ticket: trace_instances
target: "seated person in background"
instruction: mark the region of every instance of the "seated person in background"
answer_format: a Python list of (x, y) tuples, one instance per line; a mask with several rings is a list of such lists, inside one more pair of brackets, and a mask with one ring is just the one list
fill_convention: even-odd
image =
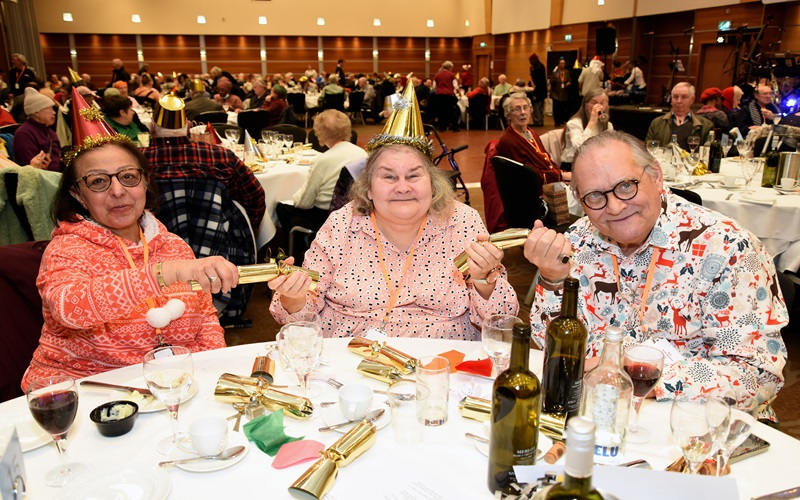
[[(95, 143), (87, 141), (76, 144), (73, 155), (65, 159), (65, 169), (53, 206), (53, 215), (58, 224), (43, 257), (37, 284), (42, 297), (44, 322), (39, 345), (22, 381), (23, 390), (35, 379), (57, 374), (80, 378), (141, 362), (145, 352), (164, 344), (180, 345), (198, 351), (225, 347), (224, 335), (209, 292), (225, 291), (238, 284), (236, 267), (218, 256), (195, 260), (192, 250), (180, 237), (172, 234), (147, 210), (156, 200), (147, 163), (137, 147), (124, 136), (112, 136), (104, 122), (81, 119), (84, 124), (74, 137), (104, 136)], [(163, 308), (171, 298), (179, 300), (183, 313), (165, 324), (146, 314), (152, 309)], [(204, 291), (193, 292), (187, 283), (191, 280), (199, 282)], [(78, 103), (79, 110), (85, 107), (85, 103)]]
[(483, 77), (479, 80), (478, 84), (474, 89), (467, 92), (467, 97), (471, 98), (479, 94), (490, 95), (489, 84), (489, 80), (487, 77)]
[[(510, 95), (503, 103), (504, 112), (509, 125), (503, 133), (497, 146), (497, 154), (522, 163), (532, 168), (539, 173), (542, 185), (563, 180), (568, 181), (572, 175), (568, 172), (562, 172), (549, 156), (536, 132), (528, 127), (532, 109), (531, 102), (524, 93), (516, 93)], [(534, 194), (541, 197), (541, 186), (539, 192)]]
[(222, 77), (217, 80), (217, 94), (214, 95), (214, 101), (222, 105), (223, 108), (226, 112), (231, 111), (238, 112), (243, 110), (243, 104), (241, 98), (231, 93), (233, 87), (229, 79)]
[[(775, 418), (768, 405), (785, 382), (782, 373), (787, 354), (780, 331), (788, 322), (787, 311), (778, 285), (772, 258), (759, 240), (738, 223), (718, 213), (683, 200), (664, 187), (662, 169), (638, 139), (620, 132), (608, 131), (587, 140), (575, 154), (571, 188), (588, 215), (575, 223), (565, 235), (536, 225), (525, 245), (525, 256), (541, 273), (531, 314), (533, 332), (540, 344), (545, 335), (547, 319), (559, 315), (563, 280), (570, 275), (580, 281), (579, 315), (590, 333), (586, 357), (597, 357), (602, 347), (605, 328), (612, 325), (624, 328), (627, 344), (665, 339), (680, 360), (666, 363), (655, 393), (658, 400), (670, 399), (679, 391), (693, 399), (715, 388), (733, 389), (741, 403), (754, 397), (761, 406), (761, 417)], [(567, 264), (562, 264), (561, 255), (573, 256)]]
[(561, 169), (571, 165), (575, 152), (586, 140), (606, 130), (613, 130), (613, 126), (609, 121), (609, 104), (608, 97), (602, 89), (594, 89), (585, 94), (580, 108), (567, 123), (565, 133), (563, 134), (564, 148), (561, 157)]
[(314, 131), (321, 145), (326, 145), (329, 149), (315, 159), (309, 170), (308, 176), (304, 184), (293, 196), (293, 204), (278, 203), (276, 213), (283, 229), (284, 236), (288, 247), (289, 232), (293, 226), (301, 226), (316, 231), (323, 225), (328, 217), (333, 192), (341, 170), (345, 165), (357, 159), (367, 157), (365, 150), (349, 142), (351, 135), (351, 120), (343, 113), (337, 110), (325, 110), (316, 116), (314, 122)]
[(714, 128), (718, 128), (725, 132), (729, 130), (728, 121), (728, 116), (723, 110), (723, 95), (721, 89), (712, 87), (704, 90), (700, 98), (700, 102), (704, 105), (697, 110), (697, 114), (709, 120), (714, 124)]
[(124, 135), (133, 141), (138, 141), (138, 133), (147, 131), (146, 127), (140, 127), (134, 120), (136, 114), (128, 97), (124, 97), (120, 96), (106, 96), (105, 103), (104, 112), (106, 116), (106, 120), (113, 130), (119, 134)]
[(54, 108), (55, 102), (51, 99), (39, 93), (36, 89), (29, 87), (24, 90), (24, 109), (28, 119), (16, 130), (13, 141), (14, 161), (20, 165), (27, 165), (37, 162), (33, 159), (45, 152), (44, 162), (47, 170), (56, 171), (61, 171), (61, 163), (60, 159), (61, 149), (58, 137), (49, 127), (55, 123), (56, 113)]
[(725, 109), (730, 119), (733, 114), (739, 111), (739, 106), (743, 93), (742, 89), (736, 85), (732, 87), (728, 87), (722, 91), (723, 97), (723, 109)]
[(190, 99), (185, 105), (186, 118), (189, 120), (196, 120), (199, 115), (206, 112), (224, 112), (222, 104), (210, 98), (205, 90), (205, 87), (202, 81), (198, 79), (194, 79), (191, 84), (190, 93), (189, 91)]
[(741, 132), (742, 137), (746, 137), (751, 129), (757, 128), (764, 124), (772, 124), (775, 117), (780, 117), (780, 112), (776, 105), (772, 102), (774, 93), (771, 87), (765, 85), (759, 84), (755, 89), (752, 101), (737, 114), (739, 131)]
[(141, 75), (141, 84), (135, 89), (134, 93), (134, 97), (146, 98), (156, 102), (160, 99), (161, 95), (160, 92), (153, 87), (153, 82), (152, 78), (149, 74), (145, 73)]
[(364, 92), (363, 107), (370, 108), (375, 97), (376, 92), (374, 88), (368, 81), (366, 77), (362, 77), (358, 78), (357, 83), (358, 87), (355, 91)]
[(627, 88), (627, 91), (632, 94), (638, 94), (642, 93), (646, 94), (646, 83), (644, 79), (643, 73), (636, 59), (634, 59), (629, 62), (631, 68), (631, 72), (627, 79), (624, 82)]
[(133, 97), (129, 95), (128, 85), (128, 81), (117, 81), (113, 83), (111, 88), (117, 89), (120, 93), (120, 95), (130, 100), (132, 104), (134, 111), (140, 112), (142, 109), (141, 105)]
[(680, 82), (674, 86), (671, 92), (671, 111), (653, 120), (650, 125), (646, 137), (646, 141), (656, 140), (660, 142), (661, 147), (667, 147), (671, 142), (672, 134), (677, 134), (679, 146), (683, 149), (688, 150), (687, 140), (690, 135), (700, 136), (700, 143), (704, 144), (707, 138), (708, 132), (713, 129), (713, 124), (708, 120), (690, 111), (695, 98), (695, 87), (685, 82)]
[(500, 74), (498, 77), (498, 83), (493, 90), (492, 94), (495, 96), (502, 96), (508, 94), (512, 86), (507, 82), (507, 78), (505, 74)]
[(4, 108), (0, 107), (0, 127), (8, 125), (12, 125), (16, 124), (16, 122), (11, 114)]
[[(310, 278), (303, 272), (272, 280), (269, 285), (274, 291), (270, 311), (279, 322), (285, 322), (289, 314), (304, 310), (318, 312), (322, 319), (322, 330), (325, 337), (344, 337), (365, 334), (368, 329), (381, 331), (389, 336), (445, 338), (478, 340), (483, 318), (493, 314), (516, 314), (518, 309), (516, 296), (500, 263), (504, 253), (491, 245), (481, 245), (489, 237), (478, 213), (473, 209), (454, 200), (452, 185), (431, 161), (432, 147), (424, 136), (408, 136), (410, 130), (423, 130), (412, 84), (403, 91), (412, 108), (395, 110), (382, 134), (372, 139), (368, 145), (371, 150), (366, 167), (351, 188), (352, 202), (332, 213), (317, 235), (305, 257), (304, 265), (321, 273), (315, 293), (309, 292)], [(467, 250), (470, 277), (464, 277), (454, 264), (454, 257)]]
[(344, 89), (339, 85), (339, 76), (336, 74), (332, 74), (328, 79), (328, 83), (322, 89), (319, 95), (319, 107), (322, 108), (326, 95), (339, 94), (344, 93)]
[(256, 77), (251, 80), (252, 88), (252, 94), (248, 100), (246, 108), (247, 110), (256, 109), (261, 109), (265, 102), (268, 96), (268, 93), (266, 83), (261, 77)]
[(289, 106), (286, 98), (287, 92), (285, 88), (279, 85), (273, 85), (269, 95), (265, 100), (261, 109), (265, 110), (270, 115), (266, 126), (271, 126), (278, 125), (281, 121), (281, 117), (284, 110)]

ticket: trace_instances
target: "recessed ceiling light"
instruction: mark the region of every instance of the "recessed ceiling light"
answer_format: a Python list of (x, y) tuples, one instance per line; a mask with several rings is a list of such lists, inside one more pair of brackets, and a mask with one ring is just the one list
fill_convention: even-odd
[(198, 15), (197, 18), (197, 23), (200, 24), (206, 24), (206, 20), (205, 16), (201, 15)]
[(317, 25), (322, 26), (326, 25), (325, 24), (325, 19), (321, 17), (317, 18)]
[(468, 27), (470, 26), (470, 23), (469, 19), (466, 19), (465, 22), (465, 26)]
[(598, 0), (598, 5), (601, 6), (605, 5), (605, 0)]
[(71, 13), (67, 12), (63, 13), (63, 21), (66, 22), (73, 22), (73, 17)]
[(259, 24), (262, 25), (266, 25), (267, 23), (267, 17), (265, 16), (259, 16), (258, 21)]
[(378, 18), (374, 18), (373, 21), (373, 26), (377, 26), (375, 27), (381, 26), (381, 20)]
[(141, 18), (139, 14), (133, 14), (131, 18), (131, 21), (134, 23), (141, 23)]
[(432, 28), (434, 27), (434, 21), (432, 19), (428, 19), (426, 25), (427, 27)]

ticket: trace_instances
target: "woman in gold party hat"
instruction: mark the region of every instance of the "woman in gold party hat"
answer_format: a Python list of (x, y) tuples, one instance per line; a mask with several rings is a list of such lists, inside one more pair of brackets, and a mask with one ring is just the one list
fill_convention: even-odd
[[(383, 131), (367, 143), (369, 155), (365, 169), (351, 189), (351, 203), (332, 213), (317, 235), (305, 257), (304, 266), (321, 272), (316, 292), (310, 292), (311, 279), (302, 272), (276, 279), (268, 285), (275, 291), (270, 309), (275, 319), (282, 323), (293, 313), (309, 310), (320, 314), (324, 336), (333, 337), (373, 334), (390, 336), (479, 339), (482, 319), (493, 314), (517, 314), (518, 302), (500, 261), (504, 253), (491, 245), (485, 245), (488, 235), (478, 213), (455, 200), (452, 185), (431, 161), (433, 147), (425, 136), (413, 86), (410, 82), (393, 106), (393, 112)], [(456, 268), (453, 259), (464, 250), (468, 254), (469, 274), (465, 276)]]

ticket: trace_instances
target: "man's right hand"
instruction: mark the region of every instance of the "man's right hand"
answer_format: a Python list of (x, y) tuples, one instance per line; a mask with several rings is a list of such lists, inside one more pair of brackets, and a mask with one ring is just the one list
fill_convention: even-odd
[(541, 276), (549, 281), (556, 282), (564, 279), (569, 275), (571, 264), (561, 262), (564, 256), (571, 256), (572, 247), (564, 235), (545, 227), (541, 221), (537, 220), (524, 245), (524, 254), (527, 259), (538, 268)]

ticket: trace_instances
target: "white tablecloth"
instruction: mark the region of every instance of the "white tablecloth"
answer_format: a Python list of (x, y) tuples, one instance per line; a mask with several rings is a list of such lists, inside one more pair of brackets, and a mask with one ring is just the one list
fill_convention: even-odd
[(257, 248), (261, 248), (269, 242), (276, 234), (276, 225), (278, 221), (275, 209), (279, 201), (290, 199), (295, 192), (302, 187), (308, 174), (309, 165), (288, 164), (284, 162), (270, 162), (270, 166), (263, 172), (255, 174), (265, 193), (266, 213), (262, 220), (260, 227), (256, 229)]
[[(702, 184), (687, 188), (699, 194), (702, 198), (704, 206), (719, 212), (736, 220), (758, 237), (776, 260), (776, 267), (779, 271), (788, 270), (797, 271), (800, 266), (800, 194), (782, 194), (773, 189), (760, 187), (761, 173), (759, 172), (750, 184), (754, 191), (753, 197), (766, 202), (775, 202), (771, 205), (747, 201), (744, 190), (730, 190), (722, 188), (719, 184)], [(741, 166), (738, 161), (727, 159), (722, 162), (720, 174), (742, 176)]]
[[(467, 432), (483, 434), (482, 423), (461, 418), (456, 408), (458, 398), (451, 391), (449, 421), (441, 427), (425, 429), (422, 443), (410, 447), (395, 444), (391, 425), (378, 431), (376, 444), (362, 456), (340, 471), (334, 489), (325, 499), (402, 498), (397, 495), (414, 481), (420, 482), (439, 495), (401, 497), (406, 498), (493, 498), (486, 485), (487, 460), (463, 434)], [(106, 468), (118, 469), (131, 464), (152, 465), (165, 458), (155, 451), (156, 442), (170, 433), (167, 414), (163, 412), (140, 414), (134, 428), (129, 434), (115, 438), (101, 437), (89, 419), (90, 410), (112, 398), (108, 390), (81, 388), (78, 416), (69, 437), (70, 459), (90, 466), (96, 475)], [(289, 499), (287, 489), (313, 462), (309, 462), (280, 470), (271, 467), (272, 459), (251, 444), (249, 452), (241, 462), (227, 469), (212, 473), (199, 474), (168, 468), (172, 485), (170, 499), (267, 497), (273, 499)], [(758, 423), (754, 432), (771, 443), (770, 451), (732, 465), (732, 474), (738, 485), (741, 499), (798, 486), (796, 458), (800, 452), (800, 441)], [(194, 419), (211, 414), (228, 416), (234, 413), (229, 405), (215, 402), (213, 396), (215, 383), (222, 372), (249, 374), (255, 355), (265, 352), (264, 344), (251, 344), (221, 350), (199, 353), (194, 356), (195, 376), (200, 393), (180, 408), (181, 428), (185, 430)], [(643, 405), (640, 424), (653, 432), (653, 441), (646, 445), (629, 445), (627, 459), (643, 458), (661, 469), (681, 455), (671, 439), (668, 422), (669, 404), (649, 401)], [(330, 363), (321, 370), (345, 383), (355, 381), (383, 389), (386, 385), (359, 375), (355, 369), (362, 358), (346, 350), (347, 339), (330, 339), (325, 342), (324, 354)], [(54, 497), (60, 490), (42, 484), (42, 474), (59, 463), (54, 444), (24, 454), (29, 498), (46, 499)], [(390, 345), (416, 357), (457, 349), (472, 359), (483, 357), (481, 344), (476, 342), (420, 339), (391, 339)], [(285, 418), (285, 432), (291, 436), (304, 436), (329, 446), (339, 438), (339, 434), (317, 432), (324, 422), (319, 417), (305, 422)], [(107, 382), (144, 385), (141, 366), (135, 365), (93, 377)], [(452, 374), (451, 389), (456, 390), (472, 383), (488, 395), (492, 381), (462, 374)], [(28, 414), (24, 397), (0, 404), (0, 422), (8, 421), (16, 415)], [(335, 391), (325, 384), (320, 401), (335, 401)], [(541, 366), (541, 351), (531, 351), (531, 367)], [(647, 498), (646, 485), (642, 484), (640, 498)], [(383, 401), (383, 396), (375, 395), (376, 401)]]

